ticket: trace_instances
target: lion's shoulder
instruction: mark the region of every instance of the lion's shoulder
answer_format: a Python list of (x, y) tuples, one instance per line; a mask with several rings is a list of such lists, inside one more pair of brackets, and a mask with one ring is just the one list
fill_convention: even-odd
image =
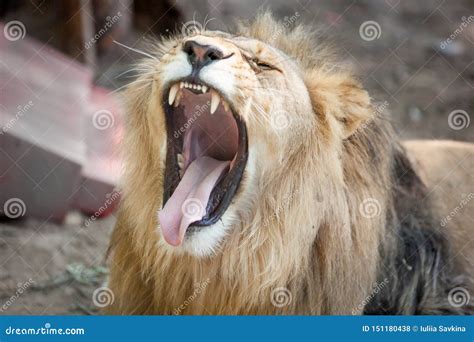
[[(436, 213), (442, 227), (445, 227), (451, 241), (454, 251), (461, 256), (467, 266), (474, 260), (474, 241), (472, 237), (474, 233), (474, 226), (472, 222), (472, 214), (474, 210), (474, 181), (472, 171), (474, 167), (474, 144), (470, 143), (441, 140), (417, 140), (403, 142), (413, 165), (425, 184), (433, 200)], [(472, 273), (474, 269), (471, 263)]]

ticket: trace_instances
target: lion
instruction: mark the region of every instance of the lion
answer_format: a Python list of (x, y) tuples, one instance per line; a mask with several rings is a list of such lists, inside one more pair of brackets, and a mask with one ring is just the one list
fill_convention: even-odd
[[(269, 13), (260, 13), (255, 21), (241, 24), (235, 34), (206, 30), (174, 35), (155, 45), (138, 68), (142, 74), (125, 91), (129, 116), (124, 144), (126, 165), (122, 185), (122, 198), (109, 248), (110, 272), (109, 286), (116, 298), (106, 311), (112, 314), (310, 315), (383, 314), (473, 314), (472, 300), (474, 259), (471, 221), (466, 220), (467, 206), (443, 226), (441, 221), (461, 200), (453, 197), (459, 183), (472, 195), (472, 164), (474, 147), (469, 144), (442, 142), (432, 145), (422, 142), (400, 143), (385, 112), (375, 110), (371, 98), (348, 66), (339, 62), (330, 48), (324, 46), (309, 27), (302, 25), (284, 29)], [(453, 194), (452, 202), (443, 202), (443, 190)], [(451, 158), (449, 164), (443, 164), (443, 156)], [(441, 181), (451, 174), (449, 185)], [(463, 169), (452, 169), (463, 161)]]

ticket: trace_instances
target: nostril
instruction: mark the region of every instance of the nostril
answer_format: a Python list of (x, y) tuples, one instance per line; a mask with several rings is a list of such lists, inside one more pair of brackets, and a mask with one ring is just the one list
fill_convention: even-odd
[(193, 42), (189, 41), (185, 43), (183, 47), (183, 51), (189, 56), (193, 56), (194, 55), (194, 51)]
[(219, 51), (213, 50), (209, 50), (206, 55), (209, 59), (214, 61), (215, 60), (221, 59), (222, 57)]
[(198, 66), (202, 66), (207, 64), (210, 62), (218, 60), (223, 58), (223, 52), (216, 48), (212, 46), (206, 45), (202, 45), (194, 41), (190, 40), (185, 43), (182, 48), (185, 53), (187, 54), (189, 62), (194, 65)]

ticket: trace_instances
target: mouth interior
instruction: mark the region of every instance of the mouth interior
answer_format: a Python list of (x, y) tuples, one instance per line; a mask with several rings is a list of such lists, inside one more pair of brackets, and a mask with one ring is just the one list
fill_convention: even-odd
[[(224, 213), (231, 201), (240, 182), (247, 155), (247, 144), (245, 127), (228, 105), (213, 89), (190, 89), (182, 84), (178, 91), (172, 87), (167, 96), (165, 106), (167, 129), (167, 154), (165, 172), (164, 197), (164, 206), (158, 216), (164, 238), (170, 245), (177, 246), (181, 244), (185, 236), (205, 226), (215, 223)], [(170, 94), (176, 92), (175, 98)]]

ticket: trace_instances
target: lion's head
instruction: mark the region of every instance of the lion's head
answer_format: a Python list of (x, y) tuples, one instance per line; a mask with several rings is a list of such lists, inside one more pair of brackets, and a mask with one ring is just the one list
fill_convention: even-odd
[[(234, 35), (213, 31), (205, 31), (186, 36), (181, 36), (162, 42), (157, 58), (147, 61), (148, 71), (142, 75), (136, 88), (148, 92), (149, 106), (138, 124), (148, 126), (150, 135), (140, 139), (152, 139), (160, 149), (150, 157), (158, 160), (156, 172), (164, 176), (162, 187), (156, 197), (158, 220), (164, 240), (175, 248), (199, 256), (212, 254), (221, 246), (226, 235), (238, 233), (257, 216), (274, 215), (300, 198), (317, 200), (326, 193), (335, 191), (342, 183), (342, 169), (340, 154), (342, 141), (353, 133), (359, 124), (368, 118), (369, 99), (367, 94), (350, 75), (331, 62), (323, 48), (317, 46), (308, 33), (298, 28), (288, 35), (278, 34), (268, 14), (259, 20), (258, 25)], [(302, 226), (300, 231), (293, 231), (307, 241), (314, 240), (316, 230)], [(319, 225), (316, 216), (313, 226)], [(295, 192), (308, 192), (304, 196)], [(311, 170), (318, 175), (307, 174)]]
[[(153, 56), (140, 65), (141, 75), (128, 90), (126, 96), (129, 102), (129, 122), (125, 145), (127, 154), (122, 206), (112, 246), (124, 243), (122, 256), (117, 259), (129, 264), (132, 252), (136, 256), (139, 272), (150, 281), (160, 282), (153, 292), (167, 312), (185, 298), (184, 290), (203, 277), (212, 277), (218, 273), (221, 283), (208, 285), (209, 300), (214, 302), (216, 312), (252, 312), (256, 307), (263, 308), (261, 298), (278, 285), (290, 288), (296, 296), (290, 309), (311, 307), (314, 312), (350, 312), (352, 306), (361, 301), (375, 278), (379, 237), (385, 214), (384, 185), (389, 177), (388, 134), (373, 116), (368, 95), (348, 69), (334, 61), (329, 49), (319, 44), (313, 33), (305, 25), (288, 29), (273, 20), (269, 14), (263, 14), (252, 24), (242, 25), (236, 35), (208, 30), (169, 38), (149, 53)], [(359, 209), (359, 205), (367, 198), (378, 199), (378, 216), (369, 220)], [(172, 274), (165, 282), (154, 277), (163, 273)], [(230, 299), (240, 303), (230, 309), (225, 306)], [(358, 289), (348, 296), (348, 289)], [(358, 129), (370, 125), (372, 129)]]

